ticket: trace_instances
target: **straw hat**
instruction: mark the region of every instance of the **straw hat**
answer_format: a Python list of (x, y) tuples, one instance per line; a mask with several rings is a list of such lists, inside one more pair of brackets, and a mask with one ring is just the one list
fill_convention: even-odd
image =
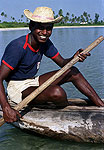
[(27, 9), (24, 10), (24, 13), (27, 18), (31, 20), (36, 22), (47, 23), (57, 23), (61, 21), (62, 20), (62, 16), (60, 16), (55, 19), (54, 18), (54, 14), (51, 8), (45, 7), (37, 7), (33, 13)]

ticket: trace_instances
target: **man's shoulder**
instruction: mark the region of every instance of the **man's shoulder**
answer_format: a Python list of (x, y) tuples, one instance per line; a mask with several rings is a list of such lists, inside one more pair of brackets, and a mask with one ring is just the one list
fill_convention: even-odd
[(12, 45), (12, 47), (16, 46), (17, 47), (21, 47), (22, 48), (25, 43), (26, 39), (26, 35), (19, 37), (13, 40), (9, 43), (7, 47), (11, 47)]
[(22, 54), (26, 53), (25, 52), (23, 48), (24, 45), (26, 40), (26, 36), (23, 36), (19, 37), (11, 41), (7, 46), (5, 50), (6, 54), (12, 53), (13, 54), (17, 53)]

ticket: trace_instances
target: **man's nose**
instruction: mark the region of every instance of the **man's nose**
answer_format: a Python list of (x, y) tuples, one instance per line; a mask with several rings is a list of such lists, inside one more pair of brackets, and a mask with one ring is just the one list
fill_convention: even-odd
[(42, 32), (45, 36), (47, 34), (47, 30), (45, 29), (43, 29)]

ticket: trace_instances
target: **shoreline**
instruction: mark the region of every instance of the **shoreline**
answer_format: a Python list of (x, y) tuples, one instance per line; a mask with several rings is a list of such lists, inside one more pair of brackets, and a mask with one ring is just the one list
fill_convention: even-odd
[[(103, 29), (104, 26), (57, 26), (53, 27), (54, 29), (57, 28), (95, 28), (102, 27)], [(20, 27), (18, 28), (0, 28), (0, 31), (5, 31), (18, 30), (29, 30), (29, 27)]]

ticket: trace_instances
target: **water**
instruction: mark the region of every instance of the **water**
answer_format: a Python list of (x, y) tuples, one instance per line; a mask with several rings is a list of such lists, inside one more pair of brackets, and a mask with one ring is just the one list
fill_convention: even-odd
[[(1, 127), (0, 128), (0, 150), (50, 150), (58, 150), (56, 149), (63, 150), (84, 150), (82, 149), (89, 150), (87, 149), (94, 150), (104, 150), (104, 144), (79, 143), (63, 141), (61, 141), (49, 138), (34, 134), (30, 134), (22, 131), (8, 124), (6, 124)], [(104, 35), (104, 28), (98, 27), (100, 28), (76, 28), (54, 29), (51, 38), (53, 42), (56, 46), (61, 54), (66, 58), (71, 57), (74, 53), (74, 52), (80, 48), (86, 48), (87, 46), (101, 35)], [(84, 61), (84, 63), (77, 63), (76, 65), (86, 78), (94, 88), (101, 98), (104, 98), (103, 92), (104, 78), (104, 63), (103, 59), (104, 53), (104, 42), (103, 42), (91, 51), (91, 56)], [(28, 30), (21, 30), (17, 31), (0, 31), (0, 58), (2, 57), (4, 50), (6, 46), (11, 40), (20, 36), (28, 33)], [(52, 70), (60, 68), (49, 59), (45, 57), (44, 57), (41, 64), (40, 70), (38, 73), (38, 75)], [(71, 83), (69, 85), (68, 83), (62, 86), (66, 90), (68, 97), (75, 98), (85, 98), (85, 96), (80, 93)]]

